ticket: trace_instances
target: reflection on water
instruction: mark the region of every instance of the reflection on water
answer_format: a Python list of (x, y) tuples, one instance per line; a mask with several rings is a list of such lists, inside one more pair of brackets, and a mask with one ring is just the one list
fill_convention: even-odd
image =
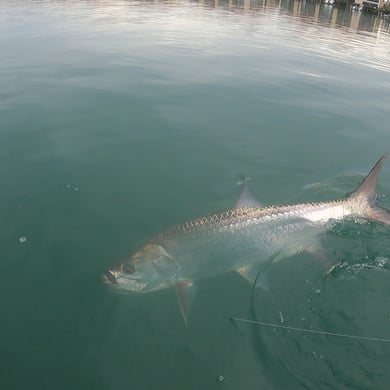
[[(254, 20), (260, 16), (266, 16), (273, 29), (262, 32), (277, 36), (281, 39), (288, 40), (290, 35), (288, 30), (299, 32), (301, 41), (298, 45), (302, 48), (309, 48), (310, 52), (317, 52), (319, 56), (338, 58), (343, 61), (358, 63), (387, 71), (390, 71), (388, 56), (389, 33), (390, 29), (389, 19), (370, 14), (353, 11), (349, 7), (341, 9), (319, 1), (284, 0), (216, 0), (204, 1), (200, 0), (199, 3), (206, 7), (229, 10), (231, 12), (254, 17), (253, 28), (261, 30), (260, 24)], [(262, 20), (262, 25), (267, 24), (267, 20)], [(281, 34), (279, 30), (284, 30)]]
[[(340, 8), (327, 4), (319, 0), (206, 0), (195, 0), (189, 1), (177, 0), (161, 1), (157, 0), (153, 1), (146, 0), (109, 2), (105, 1), (96, 1), (81, 2), (77, 0), (69, 1), (53, 1), (49, 3), (51, 7), (63, 8), (67, 13), (71, 11), (73, 7), (83, 7), (89, 11), (91, 17), (96, 17), (96, 19), (125, 16), (130, 9), (139, 8), (146, 5), (155, 6), (171, 6), (190, 7), (198, 4), (207, 9), (222, 9), (231, 11), (238, 14), (260, 14), (275, 15), (279, 13), (301, 18), (310, 23), (315, 23), (336, 28), (344, 28), (351, 32), (367, 32), (377, 34), (388, 33), (390, 29), (389, 18), (353, 11), (350, 7)], [(0, 3), (0, 9), (10, 12), (20, 7), (26, 6), (26, 2), (20, 1), (7, 0)], [(46, 0), (30, 2), (28, 7), (48, 4)]]
[[(263, 35), (267, 37), (268, 42), (281, 47), (297, 47), (308, 52), (324, 58), (335, 58), (345, 62), (352, 62), (390, 72), (390, 65), (388, 53), (389, 37), (389, 19), (354, 11), (349, 8), (342, 9), (317, 1), (287, 0), (252, 0), (146, 1), (119, 1), (115, 2), (99, 1), (82, 2), (74, 0), (65, 2), (59, 1), (53, 2), (41, 1), (31, 3), (7, 1), (0, 2), (0, 10), (4, 7), (4, 12), (0, 13), (0, 20), (14, 21), (15, 28), (19, 28), (15, 13), (20, 12), (20, 18), (38, 9), (39, 4), (46, 9), (41, 16), (46, 18), (47, 25), (42, 25), (42, 31), (30, 31), (31, 35), (53, 29), (55, 34), (63, 25), (72, 39), (77, 39), (77, 34), (87, 32), (91, 34), (129, 32), (139, 41), (139, 45), (133, 43), (142, 50), (148, 45), (150, 50), (156, 53), (169, 47), (176, 50), (180, 46), (183, 53), (190, 54), (200, 50), (205, 54), (230, 52), (230, 48), (220, 46), (225, 40), (225, 35), (230, 33), (232, 41), (243, 48), (240, 39), (248, 32), (257, 38), (256, 46), (260, 47)], [(124, 41), (111, 42), (111, 36), (107, 36), (106, 54), (112, 55)], [(88, 45), (96, 46), (91, 37)], [(230, 18), (229, 26), (223, 23)], [(12, 18), (7, 18), (8, 13), (13, 14)]]
[(348, 7), (344, 10), (319, 1), (291, 0), (208, 0), (199, 0), (199, 3), (210, 8), (223, 8), (240, 12), (257, 11), (261, 10), (265, 11), (276, 10), (281, 13), (287, 13), (294, 16), (304, 18), (311, 22), (319, 22), (323, 25), (339, 28), (342, 27), (354, 32), (360, 32), (364, 31), (377, 33), (384, 32), (389, 32), (389, 20), (373, 15), (362, 14), (361, 12), (354, 12)]

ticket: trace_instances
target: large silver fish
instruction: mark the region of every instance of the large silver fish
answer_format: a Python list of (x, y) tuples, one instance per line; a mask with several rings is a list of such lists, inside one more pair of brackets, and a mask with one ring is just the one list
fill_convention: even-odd
[(222, 213), (197, 219), (174, 227), (156, 236), (121, 264), (105, 272), (103, 281), (122, 291), (147, 292), (168, 288), (175, 286), (183, 318), (186, 322), (196, 280), (231, 271), (236, 271), (253, 283), (259, 271), (265, 264), (302, 251), (312, 246), (330, 220), (340, 220), (349, 216), (355, 216), (375, 220), (385, 224), (390, 224), (390, 213), (376, 204), (376, 190), (379, 173), (388, 154), (382, 156), (362, 182), (352, 194), (343, 199), (328, 202), (266, 207), (261, 206), (250, 193), (245, 180), (240, 195), (234, 208)]

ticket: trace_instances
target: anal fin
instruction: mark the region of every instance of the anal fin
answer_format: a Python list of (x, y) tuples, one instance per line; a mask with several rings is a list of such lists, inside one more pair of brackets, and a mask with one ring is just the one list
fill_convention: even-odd
[(246, 265), (239, 267), (236, 271), (250, 283), (253, 287), (257, 288), (259, 287), (266, 291), (269, 289), (269, 285), (266, 270), (263, 264), (252, 264), (250, 265)]

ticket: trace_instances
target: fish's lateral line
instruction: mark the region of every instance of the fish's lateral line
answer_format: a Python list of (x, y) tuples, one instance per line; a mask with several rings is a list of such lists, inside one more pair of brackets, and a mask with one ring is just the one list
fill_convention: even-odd
[(268, 326), (269, 327), (280, 328), (289, 330), (305, 332), (315, 334), (325, 335), (338, 337), (342, 337), (358, 339), (364, 340), (384, 342), (390, 342), (390, 339), (386, 339), (369, 337), (355, 335), (336, 333), (314, 330), (307, 329), (282, 325), (257, 321), (235, 317), (231, 317), (231, 320), (235, 321), (248, 323), (256, 325)]

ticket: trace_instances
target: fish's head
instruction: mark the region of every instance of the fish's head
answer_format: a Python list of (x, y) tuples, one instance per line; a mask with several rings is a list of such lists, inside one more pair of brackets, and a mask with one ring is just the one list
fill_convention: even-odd
[(166, 288), (171, 286), (175, 283), (175, 279), (177, 275), (178, 266), (174, 260), (161, 245), (155, 244), (147, 244), (122, 263), (104, 273), (102, 277), (103, 282), (120, 291), (145, 292)]

